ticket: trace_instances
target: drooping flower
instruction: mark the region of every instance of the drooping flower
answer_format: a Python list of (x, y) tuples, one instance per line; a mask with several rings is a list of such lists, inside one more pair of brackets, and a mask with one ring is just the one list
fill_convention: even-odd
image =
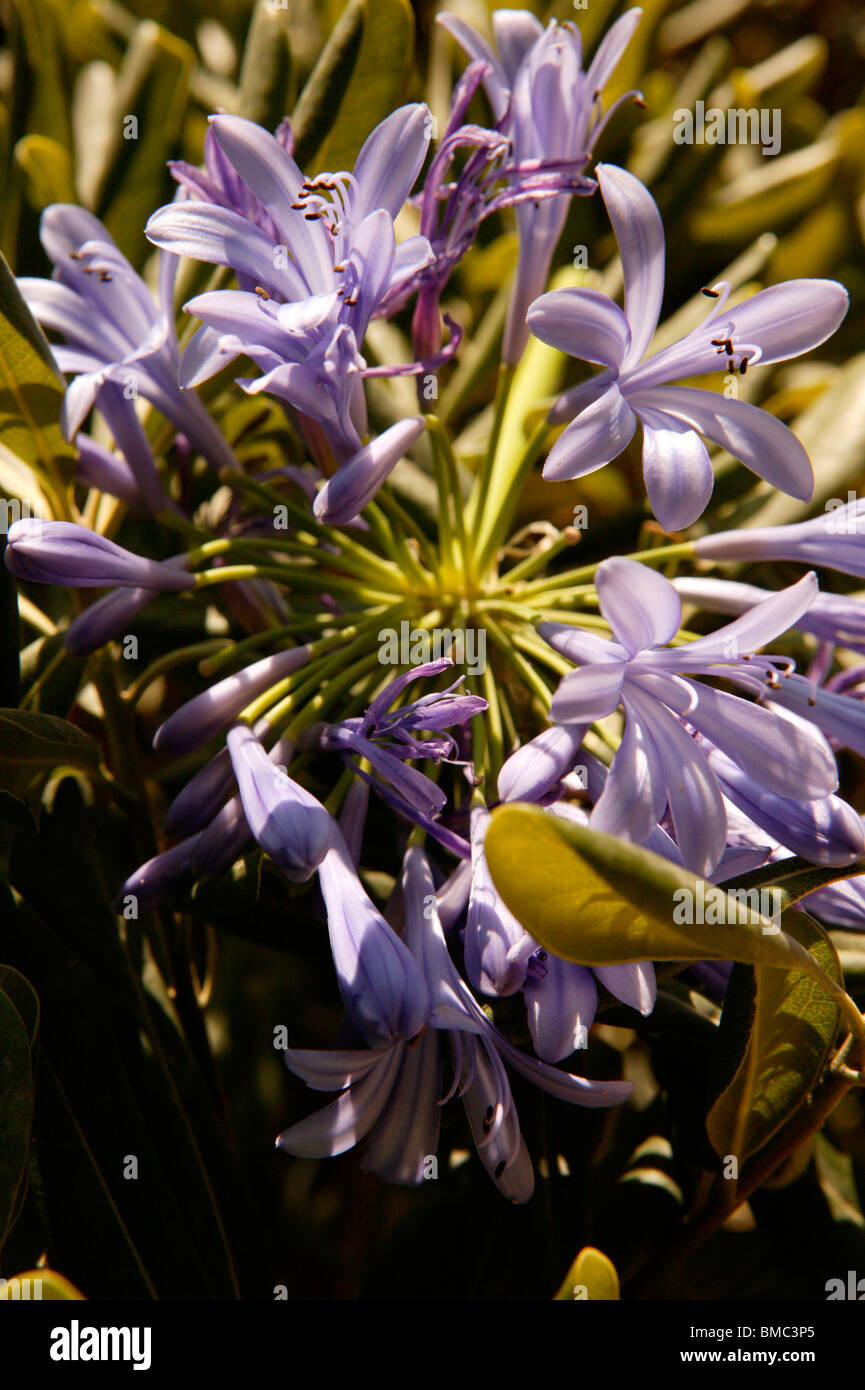
[(115, 244), (105, 227), (91, 213), (73, 204), (55, 204), (45, 208), (40, 221), (40, 239), (55, 268), (51, 279), (20, 277), (18, 287), (39, 324), (62, 335), (65, 345), (52, 349), (60, 370), (76, 377), (66, 391), (61, 420), (66, 437), (72, 439), (94, 404), (106, 419), (148, 505), (159, 511), (165, 500), (134, 404), (138, 394), (149, 401), (215, 466), (236, 466), (234, 455), (196, 394), (178, 385), (179, 351), (175, 329), (173, 297), (178, 258), (167, 254), (160, 256), (158, 302)]
[[(638, 7), (625, 13), (606, 33), (587, 72), (582, 69), (582, 41), (576, 24), (551, 22), (546, 28), (527, 10), (497, 10), (491, 18), (498, 50), (497, 55), (482, 36), (451, 13), (436, 17), (473, 60), (486, 63), (483, 79), (498, 130), (510, 139), (514, 166), (519, 169), (539, 160), (546, 164), (570, 162), (574, 175), (583, 172), (601, 131), (619, 102), (602, 115), (599, 95), (615, 69), (643, 12)], [(544, 289), (553, 255), (567, 215), (571, 192), (536, 203), (523, 201), (516, 208), (520, 253), (505, 333), (503, 360), (516, 365), (528, 338), (525, 319), (528, 306)], [(593, 191), (587, 181), (580, 191)], [(629, 92), (621, 101), (637, 95)]]
[(335, 822), (319, 801), (272, 762), (251, 729), (241, 724), (229, 730), (227, 741), (246, 821), (258, 843), (292, 882), (306, 881), (321, 863), (331, 846), (336, 829)]
[[(441, 348), (440, 296), (452, 272), (473, 245), (483, 220), (499, 210), (528, 203), (538, 206), (541, 201), (565, 193), (593, 193), (596, 185), (582, 173), (584, 158), (539, 157), (518, 164), (513, 160), (512, 141), (498, 129), (487, 129), (464, 121), (478, 86), (493, 73), (489, 63), (482, 59), (471, 62), (454, 87), (448, 124), (436, 149), (419, 196), (420, 231), (430, 242), (434, 258), (385, 301), (388, 311), (401, 306), (415, 289), (419, 292), (413, 320), (413, 345), (417, 358), (427, 358)], [(455, 172), (456, 160), (463, 161)]]
[(360, 350), (369, 322), (389, 293), (432, 257), (425, 237), (411, 237), (397, 246), (392, 225), (420, 170), (429, 140), (429, 113), (423, 104), (400, 107), (376, 127), (362, 147), (352, 173), (321, 174), (307, 181), (282, 142), (253, 122), (234, 116), (212, 116), (211, 127), (227, 160), (270, 219), (272, 230), (228, 206), (193, 200), (159, 209), (151, 218), (145, 232), (155, 244), (195, 259), (231, 267), (248, 289), (216, 291), (195, 297), (185, 307), (205, 323), (185, 352), (181, 378), (188, 386), (204, 380), (241, 353), (251, 357), (263, 376), (238, 381), (247, 392), (273, 392), (324, 427), (340, 462), (359, 450), (365, 425), (359, 375), (367, 369)]
[[(312, 726), (302, 737), (303, 746), (340, 754), (348, 764), (354, 766), (353, 758), (367, 759), (373, 770), (372, 784), (387, 803), (424, 826), (443, 843), (460, 854), (469, 852), (462, 839), (434, 823), (446, 805), (446, 796), (431, 778), (408, 764), (415, 759), (437, 762), (450, 758), (456, 747), (453, 737), (442, 732), (447, 728), (463, 724), (488, 707), (484, 698), (457, 692), (462, 677), (443, 692), (432, 692), (397, 708), (391, 708), (408, 684), (416, 680), (435, 676), (454, 665), (450, 656), (414, 667), (394, 679), (376, 696), (363, 716), (352, 717), (336, 723)], [(356, 768), (362, 778), (370, 776)]]
[(793, 496), (807, 500), (813, 489), (813, 474), (806, 450), (784, 424), (755, 405), (717, 393), (668, 383), (726, 368), (742, 372), (759, 362), (772, 363), (800, 355), (826, 340), (837, 328), (847, 311), (848, 295), (834, 280), (802, 279), (774, 285), (734, 308), (726, 308), (730, 288), (724, 281), (706, 292), (714, 302), (706, 320), (684, 337), (646, 359), (644, 355), (657, 327), (663, 294), (665, 245), (662, 219), (650, 194), (632, 174), (612, 166), (598, 165), (596, 173), (621, 254), (625, 285), (624, 313), (607, 295), (587, 288), (562, 289), (540, 296), (528, 312), (529, 327), (542, 341), (605, 370), (562, 396), (549, 417), (555, 422), (571, 419), (546, 459), (543, 476), (555, 480), (580, 477), (615, 459), (629, 443), (640, 421), (643, 433), (643, 472), (650, 506), (664, 529), (675, 530), (690, 525), (701, 515), (713, 491), (713, 470), (701, 435), (724, 447), (760, 477)]
[(759, 785), (780, 796), (806, 801), (831, 795), (837, 785), (837, 771), (831, 749), (814, 726), (692, 679), (696, 675), (723, 677), (762, 697), (770, 681), (788, 686), (774, 674), (778, 658), (754, 656), (754, 651), (787, 630), (812, 603), (818, 588), (812, 573), (712, 634), (682, 646), (666, 648), (681, 624), (681, 601), (669, 581), (635, 561), (615, 557), (602, 563), (595, 575), (601, 610), (612, 629), (614, 641), (561, 623), (541, 623), (539, 631), (554, 648), (579, 666), (561, 680), (549, 712), (553, 722), (582, 724), (606, 717), (622, 705), (625, 713), (624, 734), (602, 793), (591, 814), (591, 826), (642, 843), (669, 809), (683, 861), (695, 872), (709, 875), (724, 852), (726, 819), (720, 787), (691, 730), (702, 733)]
[[(437, 912), (432, 877), (424, 852), (416, 847), (407, 852), (404, 865), (405, 945), (418, 967), (426, 996), (425, 1014), (420, 1016), (421, 991), (411, 996), (418, 1006), (389, 1037), (379, 1037), (368, 1051), (319, 1052), (285, 1051), (286, 1064), (314, 1089), (341, 1092), (336, 1101), (281, 1134), (276, 1144), (288, 1153), (316, 1157), (342, 1153), (369, 1136), (362, 1166), (393, 1182), (417, 1184), (423, 1179), (425, 1163), (437, 1151), (440, 1105), (457, 1094), (463, 1101), (478, 1152), (499, 1190), (515, 1202), (527, 1202), (534, 1187), (533, 1169), (522, 1136), (504, 1063), (559, 1099), (594, 1107), (618, 1104), (630, 1095), (631, 1083), (594, 1081), (561, 1072), (520, 1052), (491, 1024), (459, 976), (449, 956)], [(333, 895), (346, 883), (350, 891), (340, 896), (346, 922), (356, 907), (348, 869), (343, 862)], [(454, 1076), (449, 1093), (440, 1097), (444, 1044), (449, 1043)], [(379, 996), (386, 997), (385, 974), (377, 975)]]

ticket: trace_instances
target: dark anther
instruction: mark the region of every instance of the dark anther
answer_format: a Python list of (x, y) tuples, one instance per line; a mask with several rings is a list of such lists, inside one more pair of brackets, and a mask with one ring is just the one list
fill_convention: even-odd
[(84, 258), (82, 251), (73, 251), (69, 253), (69, 258), (77, 261)]
[(104, 283), (111, 282), (112, 278), (109, 272), (103, 269), (99, 270), (99, 276), (100, 282)]
[(258, 285), (254, 287), (254, 293), (263, 300), (269, 300), (270, 298), (268, 291), (261, 286)]
[(720, 292), (710, 288), (705, 287), (700, 291), (704, 296), (712, 298), (720, 298)]
[(647, 109), (647, 104), (641, 96), (637, 95), (634, 98), (634, 104), (643, 109)]
[(747, 356), (743, 356), (740, 365), (740, 374), (744, 376), (746, 372), (749, 359)]
[(340, 273), (344, 272), (346, 269), (346, 263), (341, 263), (339, 264), (334, 264), (333, 268), (335, 272)]

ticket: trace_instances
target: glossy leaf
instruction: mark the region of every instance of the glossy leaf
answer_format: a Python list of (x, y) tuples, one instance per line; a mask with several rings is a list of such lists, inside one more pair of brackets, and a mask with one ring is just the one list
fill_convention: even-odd
[(27, 308), (6, 261), (0, 255), (0, 443), (25, 462), (51, 476), (60, 465), (71, 469), (74, 462), (74, 450), (63, 438), (59, 423), (65, 385), (55, 366), (47, 341)]
[[(841, 1012), (816, 982), (799, 970), (776, 970), (738, 965), (733, 969), (717, 1040), (728, 1069), (732, 1061), (736, 1069), (710, 1110), (707, 1121), (708, 1136), (720, 1157), (736, 1157), (739, 1167), (750, 1154), (761, 1148), (803, 1102), (819, 1078), (837, 1033)], [(784, 915), (785, 928), (803, 944), (832, 978), (841, 983), (839, 958), (825, 932), (803, 913), (791, 912)]]
[[(800, 945), (746, 903), (730, 900), (721, 890), (643, 848), (545, 813), (537, 808), (515, 804), (495, 809), (485, 842), (486, 856), (496, 887), (510, 910), (535, 938), (561, 957), (589, 965), (615, 964), (645, 960), (733, 960), (779, 967), (797, 966), (823, 976), (817, 964)], [(708, 905), (713, 902), (724, 923), (674, 921), (675, 909), (689, 897), (695, 909), (703, 902), (707, 910), (690, 914), (709, 916)]]

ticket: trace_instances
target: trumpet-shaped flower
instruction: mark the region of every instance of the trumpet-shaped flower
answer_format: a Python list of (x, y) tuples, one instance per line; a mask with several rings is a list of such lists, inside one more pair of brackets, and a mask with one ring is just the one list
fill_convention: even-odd
[(341, 462), (362, 447), (358, 424), (364, 408), (359, 393), (360, 374), (367, 369), (360, 350), (369, 322), (390, 293), (433, 256), (426, 237), (411, 237), (397, 246), (392, 225), (421, 168), (429, 140), (429, 112), (421, 103), (399, 108), (376, 127), (362, 147), (352, 173), (321, 174), (307, 181), (282, 142), (249, 119), (225, 115), (211, 117), (211, 127), (227, 161), (271, 221), (215, 203), (193, 200), (159, 209), (151, 218), (145, 232), (156, 245), (195, 259), (233, 268), (242, 288), (201, 294), (185, 306), (205, 323), (185, 352), (181, 379), (189, 385), (206, 379), (239, 354), (246, 354), (261, 370), (262, 376), (238, 383), (251, 393), (266, 391), (278, 395), (324, 427)]
[(691, 679), (697, 675), (727, 678), (762, 697), (770, 684), (786, 688), (796, 677), (779, 682), (774, 670), (777, 658), (754, 656), (754, 651), (787, 630), (812, 604), (818, 589), (813, 574), (770, 598), (725, 627), (684, 646), (665, 648), (681, 625), (681, 603), (672, 583), (634, 561), (616, 557), (604, 562), (595, 574), (601, 609), (612, 629), (614, 641), (563, 624), (544, 622), (538, 630), (555, 649), (579, 665), (561, 680), (549, 713), (556, 723), (582, 724), (606, 717), (621, 705), (626, 713), (623, 738), (589, 822), (596, 828), (642, 843), (669, 809), (683, 861), (695, 872), (710, 875), (726, 846), (726, 818), (719, 784), (690, 729), (703, 734), (760, 786), (783, 797), (807, 801), (828, 796), (837, 787), (837, 771), (830, 746), (813, 725)]
[[(643, 13), (638, 7), (627, 12), (607, 31), (588, 70), (583, 71), (581, 37), (575, 24), (551, 22), (546, 28), (527, 10), (497, 10), (491, 16), (498, 53), (464, 21), (448, 13), (437, 17), (473, 60), (486, 63), (483, 81), (499, 131), (510, 139), (516, 169), (536, 161), (570, 167), (574, 176), (584, 171), (593, 147), (617, 103), (603, 115), (599, 95), (617, 65)], [(565, 223), (571, 190), (541, 202), (521, 201), (516, 209), (520, 251), (505, 333), (503, 356), (506, 363), (517, 364), (527, 339), (526, 310), (544, 288), (555, 248)], [(592, 192), (594, 186), (587, 180), (579, 191)]]
[(643, 433), (643, 472), (650, 506), (665, 530), (689, 526), (701, 515), (713, 491), (713, 470), (701, 435), (724, 447), (760, 477), (796, 498), (809, 499), (814, 478), (806, 450), (784, 424), (752, 404), (717, 393), (668, 383), (724, 369), (744, 373), (749, 366), (792, 358), (822, 343), (836, 330), (847, 311), (848, 293), (834, 280), (802, 279), (775, 285), (728, 309), (729, 286), (724, 282), (704, 292), (714, 301), (706, 320), (684, 337), (646, 359), (644, 355), (657, 327), (663, 295), (665, 245), (662, 219), (650, 194), (632, 174), (612, 166), (598, 165), (596, 173), (619, 247), (625, 279), (624, 311), (602, 292), (586, 288), (559, 289), (539, 297), (527, 316), (532, 333), (551, 346), (605, 369), (597, 376), (566, 393), (550, 413), (553, 421), (571, 420), (546, 459), (543, 476), (553, 480), (580, 477), (612, 461), (628, 445), (640, 421)]

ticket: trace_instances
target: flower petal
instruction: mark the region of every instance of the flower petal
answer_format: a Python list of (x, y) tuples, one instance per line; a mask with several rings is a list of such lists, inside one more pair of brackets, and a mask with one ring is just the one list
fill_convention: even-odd
[(658, 209), (650, 193), (635, 176), (613, 165), (600, 164), (595, 168), (599, 185), (616, 237), (622, 263), (625, 287), (625, 316), (632, 332), (630, 348), (622, 366), (624, 371), (637, 364), (643, 356), (655, 332), (659, 317), (665, 282), (665, 245), (663, 225)]
[(358, 220), (379, 209), (384, 209), (392, 219), (396, 218), (411, 190), (423, 163), (431, 136), (431, 117), (425, 103), (412, 103), (398, 108), (375, 127), (362, 146), (354, 167), (354, 177), (358, 191), (358, 204), (352, 209)]
[(550, 718), (557, 723), (574, 723), (587, 724), (610, 714), (618, 707), (626, 666), (622, 662), (611, 662), (584, 666), (563, 677), (551, 703)]
[(672, 584), (660, 573), (639, 562), (622, 557), (612, 557), (601, 564), (596, 572), (595, 581), (602, 613), (609, 623), (617, 640), (631, 657), (647, 648), (667, 644), (676, 633), (681, 623), (681, 602)]
[(663, 386), (629, 394), (634, 410), (640, 411), (646, 407), (667, 413), (726, 449), (755, 473), (773, 486), (801, 500), (809, 500), (813, 490), (813, 472), (807, 452), (791, 430), (775, 417), (746, 401), (728, 398), (717, 392), (688, 387)]
[(614, 381), (598, 398), (589, 405), (568, 425), (553, 447), (544, 465), (543, 476), (549, 480), (556, 481), (579, 477), (593, 471), (614, 459), (626, 448), (636, 429), (636, 416)]
[(643, 474), (650, 506), (655, 516), (665, 531), (677, 531), (692, 525), (702, 514), (712, 494), (714, 483), (714, 476), (709, 455), (699, 435), (692, 429), (668, 415), (643, 408), (637, 411), (643, 427)]
[(527, 320), (531, 332), (543, 342), (581, 360), (610, 367), (620, 367), (630, 348), (631, 334), (627, 319), (612, 299), (598, 291), (585, 288), (567, 288), (542, 294), (528, 309)]

